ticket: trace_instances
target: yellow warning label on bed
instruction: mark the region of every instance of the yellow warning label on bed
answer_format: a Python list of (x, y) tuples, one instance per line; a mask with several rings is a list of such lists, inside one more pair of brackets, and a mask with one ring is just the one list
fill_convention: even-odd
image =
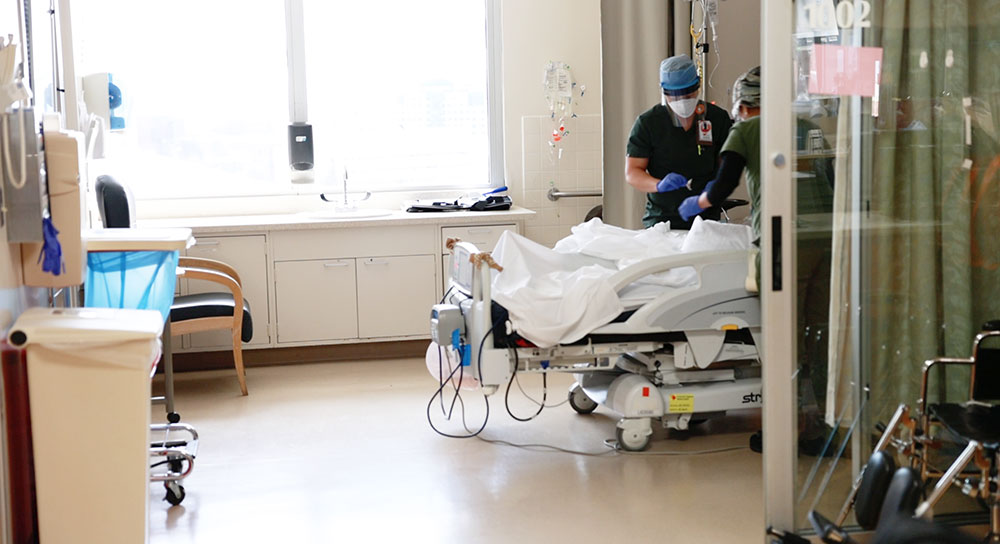
[(689, 413), (694, 411), (694, 394), (672, 394), (669, 399), (668, 406), (668, 412), (673, 413)]

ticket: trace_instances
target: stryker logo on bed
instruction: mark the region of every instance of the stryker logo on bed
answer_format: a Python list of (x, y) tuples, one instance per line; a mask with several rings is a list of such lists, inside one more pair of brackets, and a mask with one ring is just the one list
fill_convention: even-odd
[(742, 404), (752, 404), (761, 403), (762, 399), (762, 393), (748, 393), (742, 397)]

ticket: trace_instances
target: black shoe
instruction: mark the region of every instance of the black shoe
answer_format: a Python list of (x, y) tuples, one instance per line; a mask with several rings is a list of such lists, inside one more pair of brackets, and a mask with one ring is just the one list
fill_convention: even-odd
[(762, 430), (758, 431), (749, 437), (749, 446), (751, 450), (757, 453), (762, 453)]

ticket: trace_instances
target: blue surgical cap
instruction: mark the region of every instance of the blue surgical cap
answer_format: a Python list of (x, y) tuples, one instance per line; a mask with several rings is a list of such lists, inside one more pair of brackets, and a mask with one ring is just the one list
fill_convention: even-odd
[(662, 60), (660, 67), (660, 82), (665, 94), (672, 96), (682, 96), (698, 90), (700, 80), (695, 64), (688, 55), (681, 54)]

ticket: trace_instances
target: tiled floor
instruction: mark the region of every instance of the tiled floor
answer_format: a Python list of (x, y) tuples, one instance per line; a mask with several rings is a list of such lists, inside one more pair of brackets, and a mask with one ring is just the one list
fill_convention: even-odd
[[(177, 381), (177, 403), (185, 421), (197, 427), (202, 439), (195, 471), (185, 482), (187, 499), (175, 508), (162, 501), (163, 486), (150, 485), (152, 543), (311, 542), (668, 542), (717, 543), (760, 542), (763, 528), (761, 457), (747, 449), (699, 455), (609, 455), (603, 440), (614, 437), (615, 416), (601, 407), (592, 416), (577, 416), (567, 404), (545, 410), (534, 422), (517, 423), (505, 412), (502, 391), (491, 397), (489, 422), (482, 437), (524, 444), (544, 444), (605, 455), (587, 456), (482, 441), (444, 438), (431, 431), (425, 412), (436, 383), (419, 359), (353, 363), (331, 363), (250, 369), (248, 376), (250, 396), (241, 398), (233, 371), (182, 374)], [(746, 446), (748, 435), (759, 427), (759, 414), (750, 412), (708, 422), (681, 440), (657, 429), (651, 453), (684, 452)], [(470, 391), (466, 397), (469, 427), (482, 423), (483, 396)], [(564, 401), (571, 376), (559, 375), (549, 378), (549, 403)], [(521, 417), (534, 412), (516, 388), (511, 393), (511, 406)], [(540, 377), (531, 375), (521, 381), (528, 393), (540, 394)], [(436, 421), (455, 434), (463, 430), (453, 422), (444, 422), (435, 403)]]

